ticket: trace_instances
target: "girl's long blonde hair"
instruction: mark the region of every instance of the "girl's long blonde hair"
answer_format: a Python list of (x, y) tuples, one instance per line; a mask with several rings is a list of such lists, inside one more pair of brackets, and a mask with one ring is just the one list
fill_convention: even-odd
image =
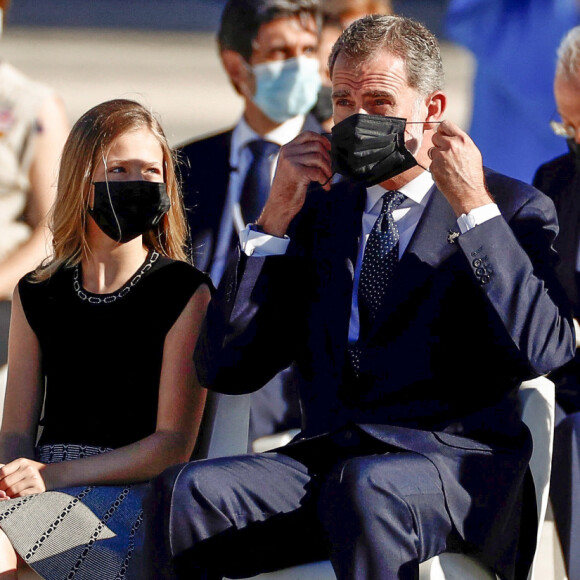
[(50, 215), (49, 222), (52, 235), (52, 256), (35, 271), (34, 279), (39, 280), (47, 279), (61, 267), (73, 267), (91, 253), (86, 237), (86, 220), (90, 191), (95, 169), (106, 154), (113, 141), (122, 134), (134, 130), (146, 128), (156, 137), (163, 151), (164, 179), (171, 206), (156, 228), (145, 233), (142, 238), (145, 246), (171, 258), (187, 261), (186, 247), (188, 232), (183, 203), (175, 168), (175, 156), (158, 121), (150, 111), (136, 101), (124, 99), (116, 99), (99, 104), (88, 111), (75, 123), (64, 146), (59, 171), (56, 200)]

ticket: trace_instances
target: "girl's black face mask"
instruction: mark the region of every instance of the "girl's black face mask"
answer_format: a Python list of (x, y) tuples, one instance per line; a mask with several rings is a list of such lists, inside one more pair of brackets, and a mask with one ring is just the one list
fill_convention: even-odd
[(93, 207), (88, 209), (88, 212), (103, 232), (113, 240), (120, 243), (126, 243), (156, 226), (170, 207), (170, 201), (166, 191), (165, 183), (145, 181), (110, 181), (110, 182), (94, 182), (94, 202)]
[(387, 117), (378, 115), (354, 114), (335, 125), (332, 129), (331, 151), (332, 171), (368, 186), (375, 185), (391, 178), (415, 166), (417, 162), (405, 145), (404, 135), (407, 119), (395, 117)]

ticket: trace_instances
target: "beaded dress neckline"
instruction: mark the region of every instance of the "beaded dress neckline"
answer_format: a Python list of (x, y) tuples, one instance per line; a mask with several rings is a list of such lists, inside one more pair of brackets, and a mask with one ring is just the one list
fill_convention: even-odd
[(145, 274), (151, 269), (153, 265), (158, 259), (161, 254), (154, 250), (149, 253), (147, 258), (140, 268), (122, 287), (113, 293), (103, 294), (98, 294), (92, 293), (82, 287), (80, 279), (80, 263), (75, 266), (73, 273), (73, 287), (76, 294), (79, 299), (90, 304), (110, 304), (125, 297), (141, 280)]

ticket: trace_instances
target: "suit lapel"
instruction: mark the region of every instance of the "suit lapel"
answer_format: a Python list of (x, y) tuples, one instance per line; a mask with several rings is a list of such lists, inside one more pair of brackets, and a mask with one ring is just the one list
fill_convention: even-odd
[(433, 185), (430, 198), (405, 253), (402, 261), (411, 253), (434, 268), (451, 255), (455, 250), (455, 244), (450, 242), (450, 235), (452, 239), (454, 233), (459, 234), (459, 229), (457, 223), (457, 219), (445, 196)]
[(203, 177), (199, 179), (191, 179), (198, 189), (193, 192), (188, 192), (188, 212), (194, 212), (196, 217), (190, 220), (194, 260), (195, 266), (204, 271), (209, 271), (213, 263), (220, 232), (221, 220), (227, 198), (231, 170), (230, 163), (231, 140), (233, 131), (231, 130), (216, 136), (203, 144), (203, 166), (197, 168), (194, 164), (200, 160), (195, 158), (190, 161), (189, 173), (197, 172)]
[(362, 215), (366, 193), (364, 188), (351, 182), (344, 182), (334, 186), (330, 192), (312, 192), (322, 201), (317, 208), (315, 222), (310, 232), (314, 250), (313, 255), (319, 279), (318, 291), (322, 291), (322, 298), (324, 317), (323, 325), (327, 328), (336, 365), (342, 365), (347, 344), (354, 274), (362, 223)]
[(353, 279), (362, 228), (362, 216), (367, 191), (362, 186), (349, 182), (342, 182), (334, 187), (331, 193), (330, 210), (326, 214), (329, 220), (328, 229), (334, 234), (330, 237), (334, 240), (335, 252), (346, 261), (346, 265), (350, 273), (351, 283)]
[(233, 131), (229, 131), (223, 134), (223, 138), (216, 144), (216, 153), (215, 157), (216, 163), (213, 172), (215, 180), (215, 190), (221, 194), (209, 196), (212, 204), (211, 212), (215, 220), (215, 224), (212, 228), (213, 233), (211, 262), (213, 262), (213, 253), (215, 250), (218, 238), (221, 219), (226, 201), (228, 196), (228, 188), (232, 169), (230, 165), (231, 142)]

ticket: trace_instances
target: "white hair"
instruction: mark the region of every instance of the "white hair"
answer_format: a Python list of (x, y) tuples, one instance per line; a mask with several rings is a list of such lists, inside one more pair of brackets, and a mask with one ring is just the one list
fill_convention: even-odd
[(580, 26), (576, 26), (569, 31), (562, 40), (557, 51), (557, 61), (556, 74), (566, 79), (580, 79)]

